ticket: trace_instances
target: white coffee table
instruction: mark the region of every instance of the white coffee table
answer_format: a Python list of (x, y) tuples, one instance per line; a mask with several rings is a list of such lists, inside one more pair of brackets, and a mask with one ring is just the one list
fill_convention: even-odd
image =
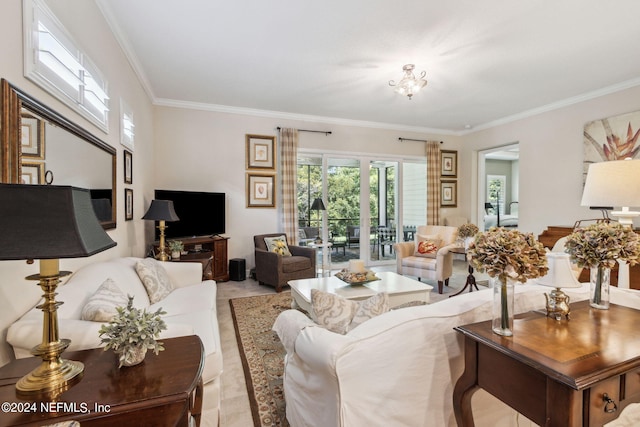
[(376, 275), (380, 280), (370, 282), (363, 285), (352, 286), (334, 276), (317, 278), (291, 280), (287, 283), (291, 286), (292, 302), (292, 308), (300, 308), (310, 313), (311, 290), (316, 289), (341, 296), (347, 299), (360, 300), (366, 299), (380, 292), (385, 292), (389, 293), (390, 306), (395, 307), (413, 301), (429, 302), (430, 294), (433, 287), (413, 279), (405, 277), (393, 272), (376, 272)]

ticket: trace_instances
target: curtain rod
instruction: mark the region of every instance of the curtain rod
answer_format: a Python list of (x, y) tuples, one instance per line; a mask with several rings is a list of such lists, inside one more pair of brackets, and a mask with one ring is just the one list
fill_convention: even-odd
[[(319, 133), (325, 133), (323, 134), (328, 135), (332, 134), (332, 131), (326, 131), (312, 130), (296, 129), (300, 132), (304, 132)], [(281, 130), (281, 127), (279, 127), (275, 128), (279, 131)]]
[[(413, 139), (400, 137), (397, 139), (401, 142), (406, 141), (425, 142), (428, 142), (428, 140), (417, 139)], [(443, 141), (440, 141), (440, 144), (443, 144)]]

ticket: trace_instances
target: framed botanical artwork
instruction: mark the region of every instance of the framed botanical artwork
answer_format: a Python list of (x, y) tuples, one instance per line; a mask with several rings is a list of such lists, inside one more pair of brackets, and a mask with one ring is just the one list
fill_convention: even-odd
[(441, 150), (441, 176), (453, 178), (457, 178), (457, 151)]
[(584, 125), (583, 134), (584, 159), (583, 160), (583, 186), (586, 179), (587, 172), (591, 164), (606, 161), (623, 160), (627, 158), (640, 159), (640, 142), (639, 137), (640, 131), (640, 110), (619, 115), (595, 120), (589, 122)]
[(45, 159), (45, 128), (44, 121), (29, 114), (23, 114), (21, 118), (21, 153), (24, 158), (43, 160)]
[(133, 189), (127, 188), (125, 188), (125, 220), (128, 221), (133, 220)]
[(21, 184), (44, 184), (45, 170), (45, 162), (35, 162), (23, 161), (21, 165)]
[(248, 173), (246, 182), (247, 186), (247, 208), (260, 207), (272, 208), (275, 207), (275, 175), (257, 174)]
[(457, 181), (447, 180), (442, 180), (441, 183), (441, 191), (440, 205), (443, 207), (457, 207)]
[(275, 136), (267, 136), (246, 134), (246, 168), (249, 169), (275, 170), (276, 160), (276, 143)]
[(124, 150), (124, 182), (127, 184), (132, 184), (132, 152), (128, 151), (129, 150)]

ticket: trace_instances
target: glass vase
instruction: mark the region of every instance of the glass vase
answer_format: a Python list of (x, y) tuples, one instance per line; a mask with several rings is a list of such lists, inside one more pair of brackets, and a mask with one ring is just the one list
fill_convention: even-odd
[(514, 281), (509, 279), (503, 281), (496, 277), (491, 279), (493, 280), (493, 296), (492, 319), (492, 331), (498, 335), (507, 336), (513, 336), (514, 304)]
[(590, 306), (594, 308), (607, 310), (609, 308), (610, 286), (610, 275), (611, 269), (606, 267), (598, 266), (590, 269)]

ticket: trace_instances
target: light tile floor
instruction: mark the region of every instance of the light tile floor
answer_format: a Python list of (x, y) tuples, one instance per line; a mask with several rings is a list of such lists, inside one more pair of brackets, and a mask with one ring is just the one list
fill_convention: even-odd
[[(244, 281), (233, 281), (218, 283), (217, 306), (224, 368), (222, 379), (221, 427), (248, 427), (253, 425), (245, 379), (230, 308), (229, 300), (233, 298), (276, 293), (273, 288), (266, 286), (261, 286), (255, 281), (249, 278)], [(454, 274), (450, 281), (450, 285), (441, 296), (437, 292), (437, 287), (433, 281), (424, 281), (434, 287), (430, 297), (432, 303), (449, 297), (464, 285), (467, 275), (467, 263), (462, 260), (455, 260), (454, 265)], [(372, 268), (376, 271), (395, 271), (395, 264), (391, 266)], [(485, 275), (475, 274), (476, 279), (480, 282), (487, 279)]]

